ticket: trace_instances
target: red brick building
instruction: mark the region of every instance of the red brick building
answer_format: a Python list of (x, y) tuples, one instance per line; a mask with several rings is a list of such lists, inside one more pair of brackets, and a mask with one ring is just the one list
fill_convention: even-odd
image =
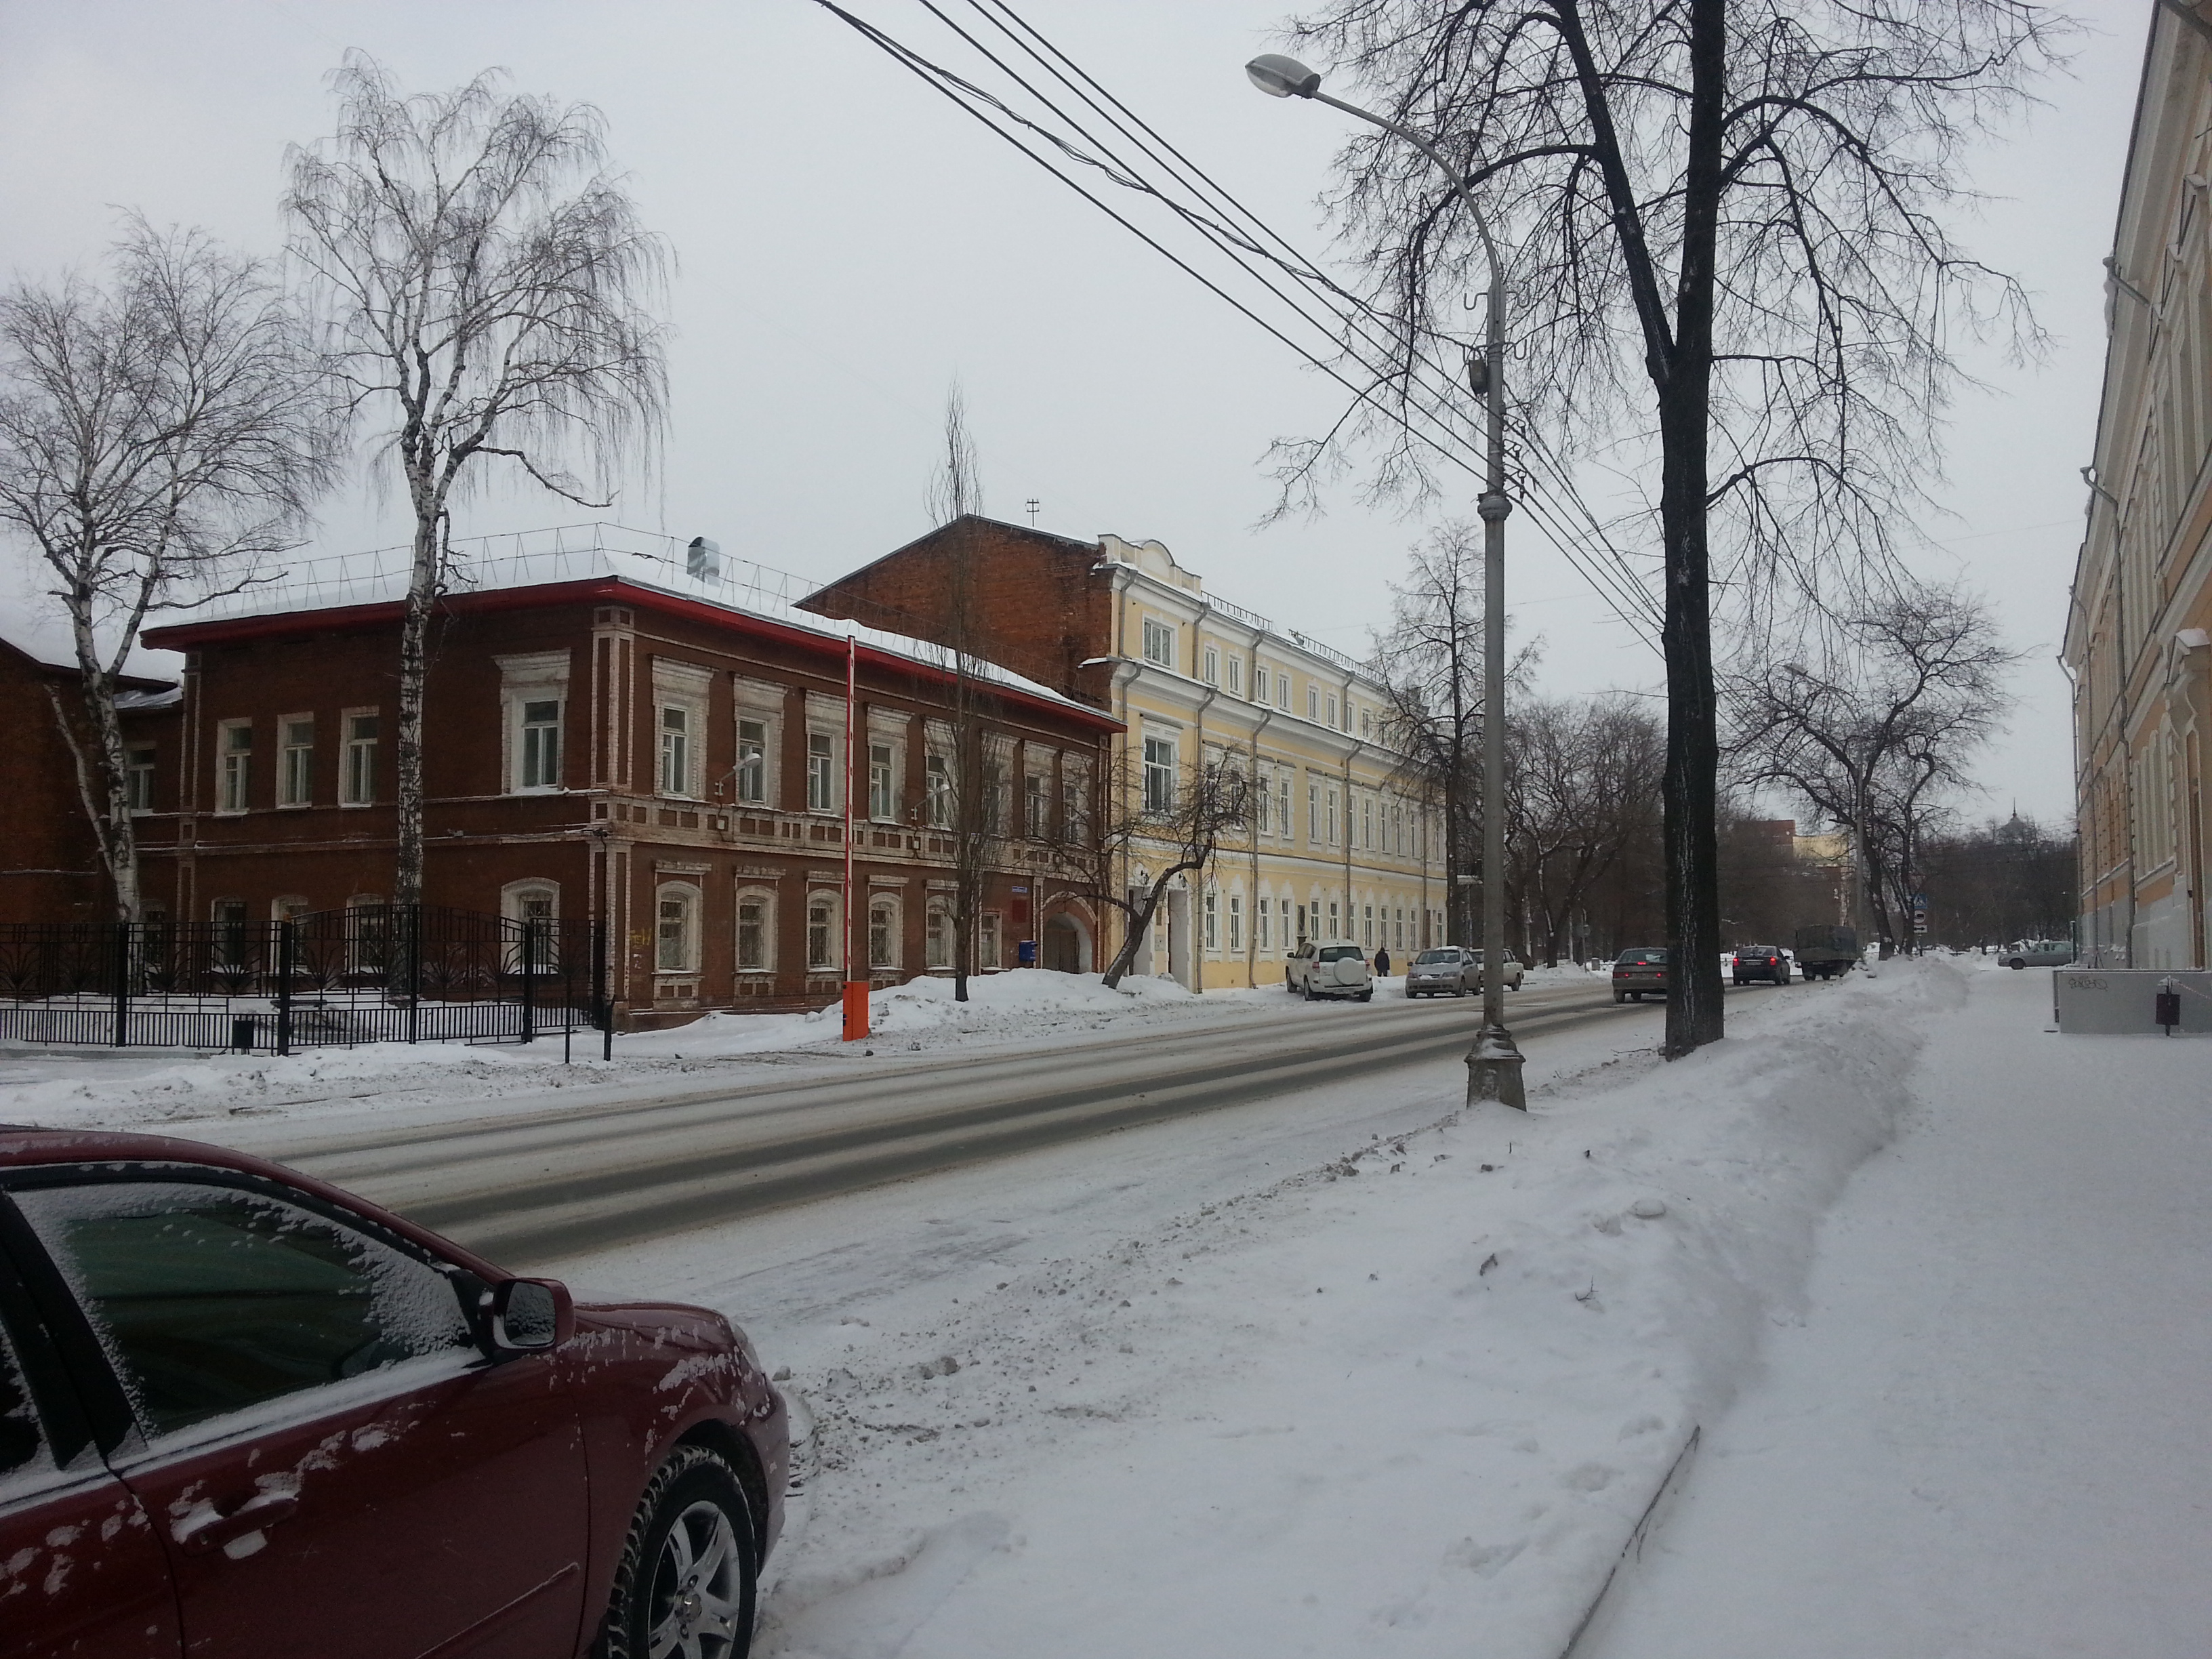
[[(0, 707), (7, 712), (0, 728), (0, 771), (8, 786), (0, 792), (0, 921), (55, 922), (112, 920), (111, 896), (82, 805), (73, 755), (59, 720), (82, 721), (78, 671), (26, 631), (13, 639), (0, 636)], [(133, 747), (145, 748), (178, 724), (175, 683), (132, 675), (118, 685)]]
[[(434, 625), (427, 699), (425, 902), (512, 915), (604, 918), (610, 931), (613, 995), (631, 1024), (668, 1023), (709, 1008), (817, 1006), (835, 1000), (849, 938), (879, 984), (950, 969), (951, 846), (939, 809), (951, 677), (943, 650), (892, 633), (823, 621), (787, 604), (785, 578), (659, 537), (592, 526), (490, 541), (469, 550)], [(276, 586), (236, 595), (222, 611), (147, 636), (186, 656), (180, 708), (133, 743), (149, 765), (141, 831), (149, 903), (177, 918), (250, 921), (386, 901), (397, 851), (392, 769), (403, 555), (308, 562)], [(987, 742), (1011, 799), (984, 899), (976, 960), (986, 972), (1017, 965), (1019, 941), (1038, 940), (1042, 966), (1091, 968), (1097, 918), (1054, 892), (1054, 838), (1072, 811), (1093, 823), (1104, 740), (1119, 723), (1021, 675), (990, 670)], [(844, 893), (847, 635), (858, 639), (854, 752), (855, 892)]]

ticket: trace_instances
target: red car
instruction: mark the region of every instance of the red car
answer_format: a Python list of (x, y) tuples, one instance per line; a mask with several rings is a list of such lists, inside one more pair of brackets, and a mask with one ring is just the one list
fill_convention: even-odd
[(0, 1128), (0, 1656), (98, 1659), (740, 1659), (750, 1645), (757, 1574), (781, 1525), (788, 1455), (786, 1409), (744, 1337), (715, 1312), (664, 1304), (575, 1307), (557, 1283), (513, 1276), (437, 1236), (312, 1178), (221, 1148), (148, 1136)]

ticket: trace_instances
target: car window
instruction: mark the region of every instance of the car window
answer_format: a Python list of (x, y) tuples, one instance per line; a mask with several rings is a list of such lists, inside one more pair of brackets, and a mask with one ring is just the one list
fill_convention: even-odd
[(434, 1267), (331, 1219), (261, 1193), (188, 1182), (105, 1182), (18, 1191), (15, 1198), (79, 1297), (149, 1435), (163, 1434), (260, 1403), (467, 1344), (471, 1337), (454, 1284)]
[(0, 1490), (3, 1490), (9, 1477), (25, 1470), (49, 1467), (43, 1437), (18, 1365), (4, 1331), (0, 1331)]
[(1449, 950), (1432, 950), (1421, 952), (1416, 959), (1417, 965), (1455, 963), (1458, 959), (1456, 951)]
[(1361, 953), (1358, 947), (1349, 946), (1333, 946), (1322, 949), (1319, 954), (1319, 959), (1324, 963), (1360, 958)]

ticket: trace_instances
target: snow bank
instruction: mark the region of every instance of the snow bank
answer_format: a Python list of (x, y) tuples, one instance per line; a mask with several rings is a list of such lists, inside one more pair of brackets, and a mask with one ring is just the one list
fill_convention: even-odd
[(809, 1524), (778, 1556), (760, 1650), (765, 1659), (913, 1659), (1297, 1652), (1557, 1659), (1693, 1431), (1729, 1400), (1768, 1322), (1795, 1319), (1818, 1219), (1854, 1167), (1893, 1132), (1924, 1016), (1961, 1000), (1958, 971), (1931, 963), (1731, 1006), (1732, 1040), (1673, 1066), (1626, 1057), (1540, 1093), (1527, 1117), (1486, 1107), (1212, 1205), (1099, 1253), (1012, 1268), (897, 1331), (847, 1318), (805, 1344), (795, 1382), (816, 1416)]

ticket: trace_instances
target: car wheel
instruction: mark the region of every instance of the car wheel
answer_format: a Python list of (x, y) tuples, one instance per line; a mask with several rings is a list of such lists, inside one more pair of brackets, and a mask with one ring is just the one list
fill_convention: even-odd
[(1375, 994), (1371, 987), (1358, 993), (1356, 1000), (1364, 1003), (1371, 1001)]
[(1613, 1000), (1616, 1005), (1624, 1004), (1627, 1000), (1626, 992), (1615, 991), (1613, 994)]
[(744, 1659), (750, 1647), (757, 1589), (752, 1516), (733, 1472), (722, 1458), (703, 1447), (679, 1446), (656, 1472), (641, 1498), (617, 1567), (606, 1620), (593, 1659)]
[(1310, 978), (1302, 983), (1302, 994), (1304, 999), (1309, 1002), (1316, 999)]
[(2014, 970), (2023, 970), (2027, 965), (2024, 959), (2020, 957), (2014, 957), (2009, 963), (2009, 967)]

